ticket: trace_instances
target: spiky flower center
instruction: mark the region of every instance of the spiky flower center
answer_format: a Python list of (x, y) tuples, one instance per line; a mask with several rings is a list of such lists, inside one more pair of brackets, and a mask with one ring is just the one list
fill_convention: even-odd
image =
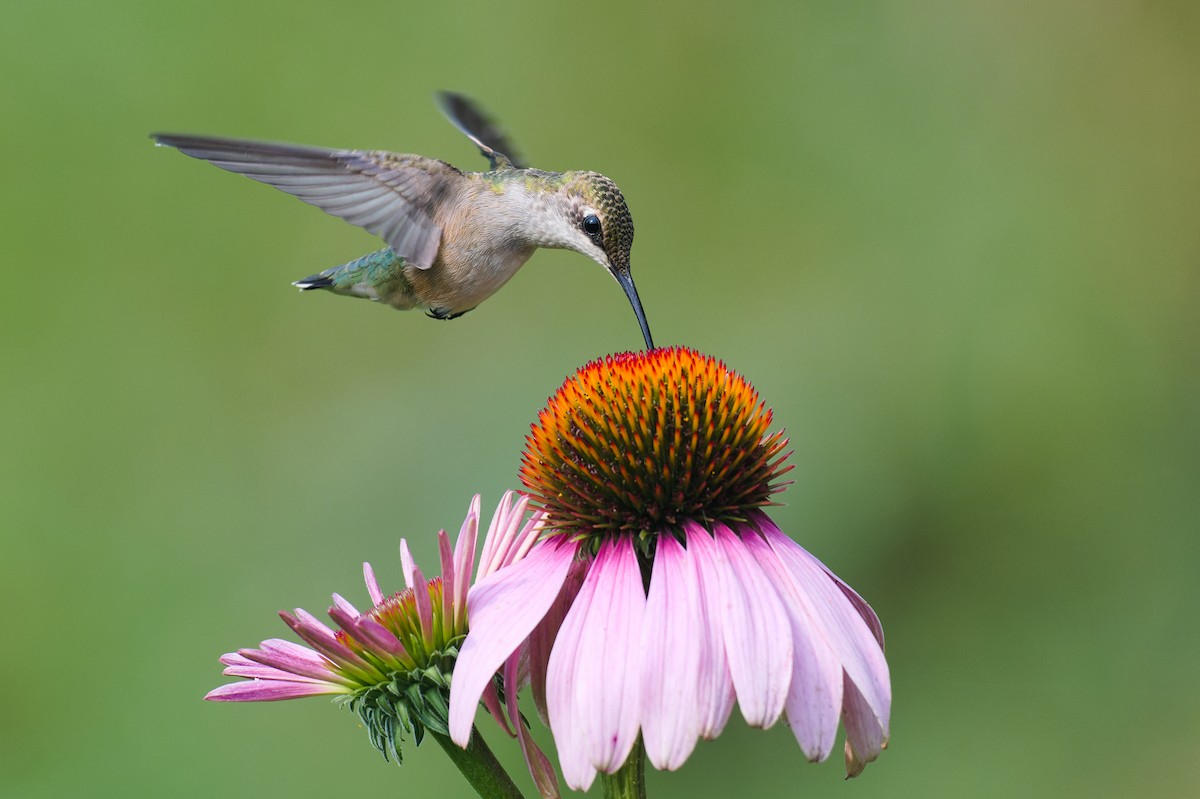
[(773, 416), (748, 381), (718, 360), (684, 347), (612, 355), (588, 364), (566, 380), (532, 424), (521, 468), (522, 482), (535, 503), (546, 509), (549, 527), (578, 535), (654, 532), (678, 528), (684, 521), (729, 521), (743, 518), (749, 510), (771, 504), (770, 497), (783, 487), (773, 482), (787, 471), (784, 432), (767, 433)]
[[(387, 757), (402, 762), (400, 743), (403, 733), (411, 733), (419, 745), (427, 728), (448, 735), (448, 694), (451, 675), (466, 629), (456, 629), (451, 615), (445, 614), (443, 582), (439, 576), (383, 599), (360, 617), (376, 623), (395, 636), (401, 647), (386, 650), (367, 640), (361, 641), (343, 629), (335, 634), (336, 639), (369, 664), (374, 676), (342, 700), (362, 721), (374, 746)], [(422, 624), (422, 613), (415, 590), (427, 592), (429, 624)]]

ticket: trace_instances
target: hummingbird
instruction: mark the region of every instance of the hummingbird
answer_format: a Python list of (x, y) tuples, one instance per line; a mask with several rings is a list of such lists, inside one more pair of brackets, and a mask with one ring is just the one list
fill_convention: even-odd
[(321, 290), (381, 302), (401, 310), (421, 308), (432, 318), (446, 320), (464, 315), (501, 288), (539, 247), (575, 250), (602, 265), (623, 289), (633, 309), (648, 349), (653, 349), (652, 337), (629, 267), (634, 225), (623, 195), (612, 179), (593, 171), (551, 172), (525, 167), (499, 126), (472, 100), (455, 92), (439, 92), (435, 99), (445, 117), (476, 146), (491, 166), (487, 172), (464, 171), (436, 158), (374, 150), (335, 149), (184, 134), (151, 133), (155, 143), (272, 186), (380, 237), (389, 246), (293, 283), (302, 290)]

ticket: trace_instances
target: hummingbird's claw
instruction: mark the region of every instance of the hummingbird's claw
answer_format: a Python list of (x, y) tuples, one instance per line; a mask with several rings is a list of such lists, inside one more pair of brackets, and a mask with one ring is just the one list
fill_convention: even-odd
[(437, 307), (428, 309), (427, 316), (433, 319), (442, 320), (451, 320), (462, 316), (475, 308), (470, 308), (460, 312), (452, 313), (447, 308)]

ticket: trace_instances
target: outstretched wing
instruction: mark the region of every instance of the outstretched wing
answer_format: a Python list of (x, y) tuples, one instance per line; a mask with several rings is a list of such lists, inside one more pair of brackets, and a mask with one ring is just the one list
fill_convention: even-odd
[(205, 160), (221, 168), (266, 183), (383, 238), (396, 253), (419, 269), (430, 269), (437, 255), (442, 230), (434, 218), (434, 210), (455, 181), (466, 179), (455, 167), (435, 159), (377, 151), (337, 150), (305, 146), (177, 134), (151, 134), (156, 143), (173, 147), (190, 156)]
[(494, 170), (506, 164), (519, 169), (525, 168), (514, 147), (500, 127), (481, 107), (468, 97), (453, 92), (441, 91), (436, 94), (438, 107), (451, 123), (479, 147), (480, 151), (489, 161)]

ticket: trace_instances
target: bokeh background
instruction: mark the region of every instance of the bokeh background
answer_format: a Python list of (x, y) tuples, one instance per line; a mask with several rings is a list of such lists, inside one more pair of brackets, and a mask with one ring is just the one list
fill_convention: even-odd
[[(638, 226), (633, 268), (659, 344), (685, 343), (724, 358), (757, 385), (795, 444), (796, 481), (774, 518), (874, 603), (887, 629), (895, 695), (892, 747), (859, 779), (844, 783), (840, 762), (806, 765), (785, 728), (749, 731), (739, 718), (674, 774), (651, 774), (651, 796), (1177, 796), (1198, 790), (1200, 429), (1196, 311), (1200, 299), (1200, 13), (1194, 3), (1074, 2), (556, 3), (48, 2), (9, 0), (0, 11), (0, 222), (4, 280), (0, 295), (0, 599), (4, 606), (0, 728), (0, 796), (469, 795), (436, 746), (410, 747), (404, 768), (383, 763), (352, 716), (321, 699), (269, 705), (212, 705), (200, 697), (220, 682), (218, 655), (286, 632), (274, 612), (298, 606), (321, 612), (333, 590), (362, 601), (360, 562), (373, 561), (386, 586), (400, 585), (399, 536), (414, 538), (418, 559), (433, 562), (433, 532), (457, 526), (474, 492), (489, 506), (515, 482), (522, 439), (540, 404), (578, 364), (641, 343), (623, 294), (597, 266), (572, 253), (540, 252), (497, 297), (448, 325), (341, 297), (296, 293), (287, 282), (378, 247), (371, 237), (273, 190), (149, 144), (148, 131), (175, 130), (424, 153), (477, 169), (484, 161), (433, 109), (431, 91), (445, 86), (474, 94), (499, 116), (536, 166), (603, 170), (623, 186)], [(515, 747), (491, 736), (515, 766)]]

